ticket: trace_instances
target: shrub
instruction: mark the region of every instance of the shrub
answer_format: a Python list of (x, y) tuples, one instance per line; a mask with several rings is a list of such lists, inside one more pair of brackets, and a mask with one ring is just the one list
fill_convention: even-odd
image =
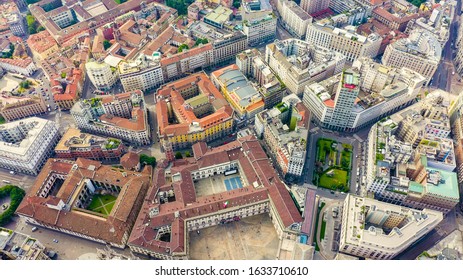
[(20, 204), (22, 200), (25, 195), (25, 191), (16, 186), (12, 185), (7, 185), (1, 188), (0, 189), (0, 198), (3, 198), (9, 196), (11, 200), (9, 208), (2, 214), (0, 216), (0, 226), (2, 226), (6, 224), (10, 221), (14, 214), (17, 208)]

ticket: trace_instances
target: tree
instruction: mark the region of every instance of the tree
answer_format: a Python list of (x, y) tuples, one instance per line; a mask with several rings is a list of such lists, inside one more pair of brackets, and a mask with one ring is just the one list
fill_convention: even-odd
[(180, 53), (184, 50), (188, 50), (189, 48), (189, 46), (185, 44), (181, 44), (178, 49), (179, 54)]
[(66, 78), (66, 76), (67, 76), (65, 72), (62, 72), (60, 76), (61, 76), (62, 79)]
[(140, 157), (140, 163), (144, 165), (149, 165), (155, 167), (156, 165), (156, 158), (154, 157), (149, 156), (145, 154), (141, 154)]
[(191, 157), (191, 155), (189, 151), (186, 151), (185, 153), (185, 157)]
[(178, 159), (182, 159), (183, 157), (181, 152), (176, 152), (175, 154), (175, 158)]
[(233, 3), (233, 7), (237, 9), (240, 7), (240, 1), (238, 0), (234, 0)]
[(6, 211), (1, 214), (0, 215), (0, 226), (2, 226), (8, 223), (11, 219), (18, 206), (19, 206), (22, 200), (25, 195), (25, 191), (16, 186), (11, 185), (7, 185), (1, 188), (0, 189), (0, 199), (6, 197), (10, 196), (10, 204)]
[(179, 16), (183, 15), (187, 15), (187, 8), (190, 4), (194, 2), (194, 0), (166, 0), (165, 2), (165, 6), (166, 5), (177, 10)]
[(208, 43), (208, 39), (204, 38), (205, 39), (199, 38), (198, 38), (195, 43), (195, 46), (197, 46), (201, 44), (203, 44), (203, 45)]
[(106, 50), (112, 46), (110, 45), (112, 45), (110, 41), (106, 40), (104, 40), (103, 43), (104, 49)]

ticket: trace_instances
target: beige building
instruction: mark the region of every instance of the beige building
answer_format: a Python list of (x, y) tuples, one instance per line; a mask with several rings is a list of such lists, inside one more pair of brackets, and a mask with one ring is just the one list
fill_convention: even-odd
[(368, 259), (387, 260), (391, 259), (396, 256), (429, 232), (443, 220), (443, 214), (437, 211), (425, 209), (421, 211), (382, 202), (370, 198), (355, 196), (350, 194), (345, 198), (343, 209), (341, 234), (339, 247), (341, 252)]
[(100, 90), (109, 90), (114, 84), (117, 80), (117, 73), (116, 69), (111, 67), (103, 61), (90, 61), (85, 64), (85, 69), (86, 67), (88, 77), (96, 88)]
[(426, 78), (428, 84), (437, 69), (440, 62), (442, 52), (442, 48), (436, 37), (432, 34), (424, 30), (414, 30), (408, 38), (402, 38), (387, 46), (381, 61), (384, 65), (396, 67), (406, 67), (419, 73)]
[(119, 76), (124, 89), (127, 92), (136, 90), (140, 90), (147, 91), (155, 88), (164, 83), (163, 73), (161, 68), (160, 59), (158, 55), (147, 56), (141, 53), (136, 59), (132, 60), (125, 61), (121, 61), (118, 66)]
[(27, 43), (34, 57), (39, 59), (44, 60), (48, 58), (49, 56), (58, 52), (58, 45), (54, 39), (47, 30), (32, 35), (27, 39)]
[(295, 38), (300, 39), (304, 39), (307, 31), (307, 26), (312, 23), (312, 17), (298, 5), (294, 1), (282, 0), (278, 1), (282, 1), (281, 8), (282, 6), (281, 13), (281, 17), (283, 25)]
[(303, 10), (310, 14), (316, 13), (329, 8), (330, 1), (328, 0), (301, 0), (300, 4)]
[(345, 56), (337, 52), (297, 39), (288, 39), (281, 41), (277, 41), (266, 46), (265, 60), (270, 67), (280, 78), (284, 83), (290, 92), (301, 96), (304, 91), (305, 86), (312, 82), (320, 81), (336, 74), (342, 71), (346, 60)]
[(353, 61), (361, 57), (366, 57), (373, 58), (377, 55), (381, 45), (382, 39), (378, 34), (374, 33), (371, 34), (366, 37), (357, 33), (356, 32), (356, 27), (352, 26), (346, 26), (343, 29), (324, 24), (315, 23), (308, 26), (306, 36), (306, 41), (314, 45), (330, 49), (345, 55), (348, 61)]
[(21, 119), (31, 116), (46, 113), (47, 109), (45, 102), (41, 96), (37, 95), (32, 97), (20, 98), (12, 96), (0, 96), (0, 114), (5, 120), (10, 121)]

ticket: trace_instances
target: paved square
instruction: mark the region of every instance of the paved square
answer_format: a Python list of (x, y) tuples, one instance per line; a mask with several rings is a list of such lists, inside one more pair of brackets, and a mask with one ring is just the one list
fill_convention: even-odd
[(240, 221), (208, 228), (200, 230), (199, 236), (195, 231), (189, 233), (190, 249), (190, 259), (195, 260), (274, 260), (278, 255), (279, 240), (276, 232), (268, 214), (262, 214), (245, 218)]
[(232, 176), (225, 176), (222, 174), (214, 176), (198, 180), (194, 184), (197, 197), (200, 197), (224, 192), (243, 187), (243, 183), (242, 183), (239, 175), (235, 174)]

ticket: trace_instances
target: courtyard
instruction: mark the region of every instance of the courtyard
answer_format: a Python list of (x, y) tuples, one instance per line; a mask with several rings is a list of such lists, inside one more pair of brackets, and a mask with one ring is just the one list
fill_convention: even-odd
[(242, 220), (222, 225), (201, 229), (199, 234), (194, 231), (189, 233), (190, 249), (190, 259), (196, 260), (274, 260), (278, 256), (279, 240), (276, 232), (268, 214), (262, 214), (244, 218)]
[(317, 141), (317, 151), (314, 174), (314, 182), (317, 186), (333, 190), (338, 190), (346, 193), (349, 189), (348, 183), (352, 166), (352, 153), (353, 149), (352, 145), (338, 142), (331, 139), (322, 138)]
[(114, 196), (109, 194), (95, 194), (93, 197), (91, 202), (87, 208), (89, 210), (93, 212), (96, 212), (104, 215), (107, 216), (109, 215), (117, 199), (118, 198)]
[(222, 174), (221, 174), (197, 180), (194, 184), (196, 192), (197, 197), (201, 197), (220, 193), (240, 188), (244, 185), (239, 175), (235, 174), (228, 176)]

